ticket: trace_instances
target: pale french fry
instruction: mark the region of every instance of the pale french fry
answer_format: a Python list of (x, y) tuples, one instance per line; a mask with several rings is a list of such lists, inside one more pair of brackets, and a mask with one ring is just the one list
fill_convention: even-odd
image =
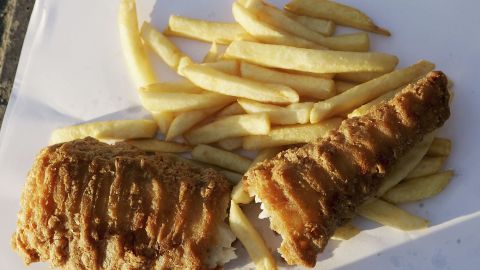
[(288, 103), (298, 102), (299, 98), (298, 94), (292, 88), (282, 85), (262, 83), (247, 79), (228, 74), (203, 65), (193, 64), (183, 68), (183, 73), (191, 82), (204, 89), (226, 95), (246, 98), (263, 102), (267, 102), (283, 104)]
[(233, 41), (227, 48), (224, 57), (244, 60), (250, 62), (265, 66), (286, 69), (316, 73), (338, 73), (343, 72), (380, 71), (391, 71), (398, 64), (398, 57), (382, 53), (372, 52), (351, 52), (323, 50), (316, 50), (280, 45), (266, 44), (244, 41)]
[[(441, 170), (441, 169), (443, 165), (446, 160), (446, 157), (424, 157), (419, 163), (406, 177), (406, 179), (421, 177), (429, 175), (436, 173)], [(433, 144), (433, 142), (430, 147), (430, 149)]]
[(184, 68), (194, 63), (189, 56), (185, 56), (180, 59), (177, 69), (177, 73), (182, 76), (185, 76), (183, 72)]
[(213, 22), (204, 20), (188, 18), (186, 17), (172, 15), (170, 16), (168, 26), (164, 33), (168, 35), (190, 38), (207, 42), (215, 42), (219, 44), (228, 44), (235, 39), (236, 36), (246, 32), (241, 26), (236, 23)]
[(224, 108), (217, 113), (215, 117), (218, 119), (226, 116), (237, 115), (241, 114), (245, 114), (246, 112), (240, 104), (237, 103), (239, 102), (235, 102), (230, 105)]
[(133, 140), (127, 140), (126, 142), (142, 150), (147, 151), (163, 152), (170, 153), (177, 153), (188, 152), (192, 150), (192, 147), (184, 144), (163, 141), (155, 139), (137, 139)]
[(139, 92), (142, 105), (149, 111), (162, 111), (179, 112), (209, 108), (225, 105), (231, 103), (234, 99), (231, 97), (210, 92), (200, 93), (199, 94), (193, 93), (169, 92), (163, 92), (145, 91), (141, 88)]
[(398, 207), (382, 200), (378, 199), (371, 199), (359, 207), (357, 211), (359, 215), (376, 222), (384, 225), (406, 231), (413, 230), (422, 229), (428, 227), (428, 221), (420, 217), (413, 215)]
[(214, 41), (211, 46), (209, 50), (203, 59), (203, 63), (208, 63), (215, 62), (217, 61), (219, 57), (219, 53), (217, 43)]
[(241, 173), (245, 173), (248, 169), (252, 161), (246, 158), (228, 151), (222, 150), (208, 145), (198, 144), (192, 151), (192, 159), (200, 161), (206, 163), (211, 164), (230, 170)]
[(158, 111), (154, 112), (151, 112), (153, 118), (157, 124), (159, 129), (161, 133), (166, 134), (169, 128), (169, 127), (175, 116), (174, 113), (167, 111)]
[(266, 113), (269, 117), (272, 124), (288, 125), (293, 124), (304, 124), (309, 122), (309, 117), (310, 111), (313, 105), (313, 102), (299, 103), (294, 103), (287, 107), (282, 107), (274, 105), (261, 103), (255, 101), (244, 99), (238, 99), (237, 103), (238, 102), (247, 113)]
[(325, 19), (331, 20), (340, 25), (348, 26), (384, 35), (390, 36), (390, 32), (388, 30), (378, 27), (367, 15), (355, 8), (331, 1), (327, 0), (293, 0), (285, 6), (285, 9), (298, 14)]
[(221, 106), (217, 107), (198, 110), (188, 111), (181, 113), (175, 117), (171, 123), (165, 138), (166, 141), (170, 141), (174, 139), (174, 138), (183, 134), (189, 130), (197, 124), (204, 120), (217, 111), (223, 107)]
[(142, 91), (164, 92), (174, 92), (195, 93), (201, 93), (205, 91), (195, 85), (187, 81), (182, 81), (184, 82), (160, 82), (152, 84), (147, 85), (142, 87)]
[(237, 115), (224, 117), (206, 125), (195, 129), (184, 135), (185, 139), (191, 144), (195, 145), (215, 142), (227, 138), (238, 137), (250, 135), (257, 135), (268, 134), (270, 130), (270, 122), (268, 116), (265, 114), (246, 114), (244, 115)]
[(392, 98), (403, 89), (403, 87), (399, 87), (398, 89), (392, 90), (388, 92), (359, 107), (350, 113), (349, 113), (347, 117), (349, 118), (361, 116), (365, 114), (374, 106), (381, 103), (382, 102), (390, 100)]
[(259, 270), (273, 270), (277, 269), (276, 262), (261, 236), (260, 235), (251, 224), (238, 205), (233, 201), (231, 201), (229, 217), (229, 222), (231, 230), (244, 246), (255, 265), (255, 268)]
[(332, 118), (317, 124), (310, 124), (286, 126), (272, 128), (268, 135), (253, 135), (244, 137), (243, 148), (247, 150), (255, 150), (270, 147), (303, 143), (307, 143), (324, 136), (329, 131), (338, 127), (343, 119), (337, 118)]
[(218, 146), (225, 150), (231, 151), (237, 149), (241, 147), (243, 143), (243, 141), (241, 137), (235, 137), (231, 138), (228, 138), (221, 140), (217, 142)]
[(412, 202), (428, 198), (438, 194), (447, 186), (453, 176), (453, 171), (446, 171), (426, 176), (415, 178), (410, 179), (402, 182), (385, 193), (382, 197), (385, 200), (396, 204), (403, 203)]
[(335, 31), (336, 26), (334, 22), (330, 20), (325, 20), (308, 16), (298, 15), (290, 12), (286, 12), (288, 16), (294, 19), (298, 22), (309, 28), (326, 36), (331, 36)]
[(358, 84), (348, 82), (340, 81), (335, 81), (335, 85), (336, 93), (339, 94), (344, 92), (352, 88)]
[(312, 97), (312, 98), (323, 99), (329, 98), (335, 94), (335, 86), (333, 80), (311, 76), (292, 74), (271, 69), (248, 63), (242, 61), (240, 65), (240, 72), (242, 77), (267, 83), (282, 84), (291, 87), (301, 96)]
[(278, 68), (277, 70), (288, 73), (292, 74), (296, 74), (300, 75), (316, 77), (321, 78), (329, 79), (333, 79), (335, 75), (334, 73), (315, 73), (302, 71), (287, 69), (282, 69)]
[(312, 30), (288, 16), (280, 10), (272, 6), (264, 4), (256, 14), (260, 20), (264, 21), (276, 27), (294, 35), (298, 36), (334, 50), (351, 51), (368, 51), (369, 47), (369, 39), (367, 33), (360, 33), (340, 36), (326, 37), (319, 33)]
[(242, 174), (237, 174), (239, 173), (232, 172), (228, 170), (220, 170), (219, 172), (225, 176), (230, 182), (230, 183), (234, 184), (238, 184), (241, 180), (243, 176)]
[(381, 196), (390, 189), (396, 185), (408, 175), (419, 163), (425, 155), (429, 148), (432, 143), (434, 136), (436, 132), (434, 132), (427, 134), (420, 143), (419, 143), (397, 160), (383, 180), (377, 192), (377, 196)]
[(136, 0), (122, 0), (120, 4), (118, 20), (120, 33), (120, 38), (126, 62), (137, 88), (138, 87), (156, 82), (157, 80), (154, 70), (148, 59), (143, 45), (140, 38), (137, 18), (136, 5)]
[(447, 156), (450, 154), (451, 150), (451, 140), (443, 138), (435, 138), (430, 148), (427, 153), (428, 156)]
[(336, 229), (334, 234), (332, 237), (332, 239), (337, 240), (348, 240), (360, 233), (360, 230), (354, 226), (350, 223), (348, 223)]
[(358, 83), (363, 83), (372, 80), (381, 76), (391, 71), (390, 69), (390, 71), (380, 72), (353, 72), (339, 73), (335, 75), (335, 79), (349, 82)]
[(298, 47), (309, 48), (324, 49), (324, 47), (308, 40), (293, 35), (283, 31), (277, 29), (261, 21), (251, 12), (240, 4), (235, 2), (232, 7), (233, 15), (235, 19), (245, 30), (247, 32), (257, 40), (268, 43), (288, 45)]
[(144, 22), (141, 29), (141, 34), (142, 38), (147, 45), (169, 66), (173, 69), (176, 70), (179, 64), (180, 59), (186, 55), (178, 49), (171, 41), (160, 32), (155, 29), (148, 22)]
[(239, 61), (233, 60), (221, 60), (214, 62), (201, 64), (204, 66), (206, 66), (217, 70), (231, 75), (240, 75), (240, 67)]
[(235, 40), (246, 41), (258, 42), (258, 40), (253, 37), (253, 36), (246, 32), (241, 34), (240, 34), (236, 36), (235, 35)]
[[(248, 193), (244, 190), (242, 181), (240, 182), (233, 188), (232, 192), (232, 196), (231, 194), (232, 199), (235, 203), (248, 204), (253, 200), (253, 197), (250, 197)], [(250, 168), (254, 166), (254, 165), (267, 159), (271, 158), (275, 156), (281, 151), (283, 150), (283, 147), (274, 147), (270, 148), (261, 149), (255, 158), (252, 162), (250, 166)]]
[(311, 113), (310, 120), (312, 124), (340, 113), (347, 112), (383, 94), (408, 83), (434, 69), (434, 64), (423, 60), (415, 64), (406, 68), (400, 69), (384, 75), (378, 78), (356, 86), (342, 93), (327, 100), (316, 103)]
[(60, 128), (53, 131), (50, 138), (50, 144), (55, 144), (83, 138), (90, 136), (98, 139), (117, 140), (122, 140), (142, 138), (152, 138), (155, 134), (157, 130), (157, 124), (152, 120), (146, 120), (143, 119), (139, 120), (118, 120), (94, 122)]

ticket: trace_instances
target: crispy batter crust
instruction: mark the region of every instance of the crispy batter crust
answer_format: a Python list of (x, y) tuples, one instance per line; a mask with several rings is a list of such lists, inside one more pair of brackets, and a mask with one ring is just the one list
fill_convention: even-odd
[(262, 162), (247, 172), (244, 178), (245, 185), (250, 194), (256, 194), (264, 204), (271, 217), (271, 227), (283, 236), (283, 241), (279, 250), (289, 264), (299, 264), (314, 267), (317, 253), (322, 251), (337, 227), (352, 218), (357, 206), (375, 194), (384, 176), (399, 157), (421, 140), (424, 135), (443, 125), (449, 115), (449, 94), (447, 90), (447, 79), (442, 72), (432, 72), (415, 84), (410, 85), (388, 102), (380, 104), (371, 109), (367, 115), (346, 120), (341, 125), (338, 130), (331, 132), (324, 138), (299, 148), (289, 149), (278, 154), (275, 158)]
[(229, 199), (230, 186), (225, 178), (214, 170), (194, 167), (187, 162), (165, 155), (144, 152), (121, 142), (111, 146), (89, 138), (48, 147), (41, 151), (29, 175), (21, 201), (21, 210), (18, 216), (17, 230), (12, 239), (13, 248), (22, 256), (27, 264), (38, 261), (50, 261), (52, 266), (67, 269), (206, 269), (206, 255), (215, 240), (216, 229), (224, 220)]

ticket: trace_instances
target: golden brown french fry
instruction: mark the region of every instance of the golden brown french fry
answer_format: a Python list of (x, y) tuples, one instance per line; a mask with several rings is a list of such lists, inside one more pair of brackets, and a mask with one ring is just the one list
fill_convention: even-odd
[(235, 102), (221, 110), (217, 113), (215, 117), (218, 119), (226, 116), (237, 115), (241, 114), (245, 114), (246, 112), (240, 104), (237, 103), (239, 102)]
[(420, 217), (413, 215), (398, 207), (380, 199), (371, 199), (359, 207), (357, 213), (366, 218), (381, 224), (391, 227), (406, 231), (420, 229), (428, 227), (428, 221)]
[(387, 71), (385, 72), (353, 72), (339, 73), (335, 75), (335, 79), (349, 82), (358, 83), (363, 83), (372, 80), (381, 76), (391, 71)]
[(147, 151), (163, 152), (170, 153), (177, 153), (188, 152), (192, 150), (192, 147), (187, 145), (178, 143), (162, 141), (157, 139), (135, 139), (131, 140), (124, 141), (142, 150)]
[(231, 75), (240, 75), (240, 67), (239, 61), (233, 60), (221, 60), (214, 62), (201, 64), (204, 66), (206, 66), (217, 70)]
[(236, 36), (245, 32), (243, 28), (236, 23), (215, 22), (172, 15), (170, 16), (168, 26), (164, 33), (168, 35), (190, 38), (207, 42), (216, 42), (219, 44), (228, 44), (235, 39)]
[(446, 157), (424, 157), (419, 163), (406, 177), (406, 179), (421, 177), (429, 175), (436, 173), (440, 171), (443, 165), (446, 160)]
[(348, 82), (340, 81), (335, 81), (335, 85), (336, 93), (339, 94), (344, 92), (352, 88), (358, 84)]
[(389, 172), (385, 177), (377, 192), (377, 196), (381, 196), (390, 189), (396, 185), (402, 180), (418, 165), (421, 160), (425, 155), (429, 148), (432, 143), (434, 136), (436, 132), (435, 131), (424, 136), (423, 140), (402, 156), (397, 161), (392, 167)]
[(310, 97), (320, 99), (325, 99), (335, 95), (335, 86), (333, 80), (318, 77), (295, 74), (288, 73), (275, 70), (248, 63), (242, 61), (240, 65), (240, 72), (242, 77), (267, 83), (282, 84), (291, 87), (298, 92), (300, 96)]
[(440, 138), (435, 138), (430, 148), (427, 153), (428, 156), (447, 156), (450, 154), (451, 150), (451, 141), (450, 139)]
[(141, 138), (152, 138), (155, 134), (157, 130), (157, 124), (152, 120), (147, 120), (142, 119), (138, 120), (118, 120), (94, 122), (60, 128), (53, 131), (50, 138), (50, 144), (55, 144), (83, 138), (90, 136), (98, 139), (119, 140), (123, 140)]
[(148, 59), (143, 45), (140, 38), (137, 18), (136, 5), (136, 0), (122, 0), (120, 4), (118, 20), (120, 33), (120, 38), (124, 54), (128, 67), (136, 85), (138, 87), (156, 82), (157, 80), (154, 70)]
[(141, 103), (148, 111), (162, 111), (179, 112), (193, 110), (203, 109), (225, 105), (231, 103), (234, 99), (234, 98), (210, 92), (198, 93), (165, 92), (147, 91), (140, 89), (139, 91)]
[(161, 133), (166, 134), (169, 128), (169, 127), (175, 116), (174, 113), (167, 111), (158, 111), (154, 112), (151, 112), (153, 118), (157, 124), (158, 128)]
[(286, 126), (272, 128), (268, 135), (253, 135), (244, 137), (243, 148), (247, 150), (255, 150), (270, 147), (303, 143), (307, 143), (323, 136), (329, 131), (338, 127), (343, 119), (340, 118), (332, 118), (317, 124), (310, 124)]
[(332, 239), (337, 240), (348, 240), (360, 233), (360, 230), (354, 226), (350, 223), (348, 223), (336, 229), (334, 234), (332, 237)]
[(235, 2), (232, 7), (233, 16), (238, 23), (252, 36), (257, 40), (268, 43), (288, 45), (297, 47), (310, 48), (324, 49), (324, 47), (308, 40), (293, 35), (275, 28), (261, 21), (250, 11), (246, 8), (239, 4), (240, 3)]
[(293, 0), (285, 6), (285, 9), (298, 14), (325, 19), (331, 20), (340, 25), (348, 26), (384, 35), (390, 36), (390, 32), (388, 30), (378, 27), (367, 15), (355, 8), (328, 0)]
[(230, 183), (234, 184), (238, 184), (241, 180), (243, 176), (242, 174), (237, 173), (227, 170), (220, 170), (219, 172), (225, 176), (230, 182)]
[(231, 230), (244, 246), (255, 265), (256, 269), (263, 270), (273, 270), (277, 269), (276, 262), (261, 236), (260, 235), (251, 224), (238, 205), (233, 201), (231, 201), (229, 217), (229, 222)]
[(250, 62), (265, 66), (286, 69), (316, 73), (338, 73), (343, 72), (380, 71), (392, 71), (399, 61), (396, 56), (375, 52), (353, 52), (307, 49), (281, 45), (266, 44), (244, 41), (233, 41), (227, 48), (224, 57), (244, 60)]
[(225, 150), (231, 151), (237, 149), (241, 147), (243, 143), (243, 141), (241, 137), (235, 137), (231, 138), (227, 138), (219, 141), (217, 143), (219, 147)]
[(263, 4), (260, 9), (256, 14), (260, 20), (264, 21), (280, 29), (289, 33), (311, 41), (334, 50), (351, 51), (368, 51), (369, 47), (369, 39), (367, 33), (361, 33), (338, 36), (330, 37), (326, 37), (319, 33), (312, 30), (288, 16), (280, 10), (270, 5)]
[(402, 182), (385, 193), (382, 197), (385, 200), (395, 204), (411, 202), (420, 200), (428, 198), (438, 194), (447, 186), (453, 176), (453, 171), (444, 171), (436, 174), (410, 179)]
[(350, 118), (364, 115), (365, 114), (374, 106), (381, 103), (382, 102), (390, 100), (392, 98), (404, 88), (403, 86), (393, 90), (389, 91), (384, 94), (361, 106), (357, 108), (350, 113), (348, 114), (348, 118)]
[(317, 18), (307, 16), (299, 15), (289, 12), (286, 12), (287, 15), (305, 26), (323, 35), (327, 36), (331, 36), (335, 31), (336, 26), (334, 22), (330, 20), (325, 20)]
[(247, 113), (266, 113), (269, 117), (272, 124), (288, 125), (293, 124), (304, 124), (309, 122), (309, 115), (312, 108), (313, 104), (312, 102), (299, 103), (295, 103), (288, 106), (284, 107), (268, 104), (260, 103), (255, 101), (244, 99), (238, 99), (237, 103), (238, 102)]
[(215, 62), (217, 61), (219, 57), (219, 53), (217, 44), (214, 40), (214, 43), (213, 41), (209, 50), (203, 59), (203, 63), (208, 63)]
[(298, 102), (299, 98), (298, 94), (292, 89), (286, 86), (274, 84), (266, 84), (224, 73), (204, 65), (193, 64), (183, 68), (183, 73), (191, 82), (204, 89), (226, 95), (246, 98), (263, 102), (267, 102), (283, 104), (288, 103)]
[(146, 91), (146, 92), (150, 91), (155, 92), (174, 92), (195, 93), (201, 93), (205, 91), (195, 85), (187, 81), (182, 81), (184, 82), (160, 82), (143, 86), (141, 91)]
[(316, 103), (311, 113), (310, 120), (312, 124), (340, 113), (347, 112), (383, 94), (408, 83), (434, 69), (434, 64), (423, 60), (406, 68), (400, 69), (384, 75), (378, 78), (356, 86), (342, 93), (327, 100)]
[(192, 151), (192, 159), (200, 161), (206, 163), (211, 164), (230, 170), (241, 173), (245, 173), (248, 169), (252, 161), (246, 158), (228, 151), (209, 146), (210, 145), (198, 144)]
[(144, 22), (141, 29), (141, 34), (142, 38), (147, 45), (169, 66), (173, 69), (176, 70), (179, 64), (180, 59), (186, 55), (178, 49), (171, 41), (160, 32), (155, 29), (148, 22)]
[(224, 117), (206, 125), (195, 129), (184, 135), (185, 139), (191, 144), (195, 145), (215, 142), (227, 138), (238, 137), (250, 135), (256, 135), (267, 134), (270, 130), (270, 122), (268, 116), (265, 114), (246, 114), (244, 115), (237, 115)]
[(165, 138), (166, 141), (170, 141), (174, 139), (174, 138), (183, 134), (189, 130), (197, 124), (204, 120), (214, 113), (222, 108), (222, 106), (198, 110), (188, 111), (179, 114), (175, 117), (171, 123)]

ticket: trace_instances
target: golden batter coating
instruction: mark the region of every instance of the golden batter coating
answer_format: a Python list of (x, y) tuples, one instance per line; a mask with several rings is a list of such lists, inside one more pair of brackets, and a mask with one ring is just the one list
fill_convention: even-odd
[(400, 157), (422, 139), (424, 135), (443, 125), (450, 115), (446, 76), (440, 72), (432, 72), (416, 83), (408, 86), (391, 100), (373, 107), (365, 116), (345, 120), (337, 130), (331, 132), (324, 138), (299, 148), (290, 149), (282, 152), (272, 159), (264, 161), (248, 171), (243, 180), (249, 193), (258, 196), (270, 216), (272, 228), (284, 237), (279, 251), (289, 264), (298, 264), (311, 267), (315, 265), (317, 254), (323, 250), (329, 239), (337, 228), (353, 217), (357, 206), (375, 194), (385, 174)]
[(17, 229), (12, 239), (13, 248), (22, 256), (27, 264), (39, 261), (50, 261), (52, 266), (67, 269), (207, 269), (207, 257), (211, 248), (215, 243), (219, 226), (223, 225), (229, 200), (230, 186), (226, 179), (214, 170), (195, 167), (185, 161), (171, 156), (141, 151), (125, 143), (117, 143), (114, 147), (91, 138), (46, 147), (38, 156), (28, 178), (21, 200), (21, 210), (18, 216)]

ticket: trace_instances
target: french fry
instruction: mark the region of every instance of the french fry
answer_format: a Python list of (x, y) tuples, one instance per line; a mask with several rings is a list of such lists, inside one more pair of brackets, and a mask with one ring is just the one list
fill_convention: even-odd
[(348, 26), (388, 36), (390, 36), (390, 32), (388, 30), (378, 27), (367, 15), (355, 8), (327, 0), (293, 0), (285, 6), (285, 9), (298, 14), (330, 20), (331, 20), (340, 25)]
[(382, 53), (366, 52), (351, 52), (323, 50), (316, 50), (280, 45), (266, 44), (244, 41), (233, 41), (227, 48), (224, 57), (238, 59), (270, 67), (294, 70), (315, 73), (336, 73), (347, 72), (376, 71), (391, 71), (398, 64), (398, 57)]
[(176, 70), (179, 64), (181, 58), (186, 55), (178, 49), (171, 41), (160, 32), (155, 29), (148, 22), (144, 22), (141, 29), (141, 34), (142, 38), (147, 45), (169, 66), (173, 69)]
[(172, 15), (170, 16), (168, 26), (164, 33), (167, 35), (190, 38), (207, 42), (215, 42), (219, 44), (228, 44), (235, 39), (237, 35), (245, 33), (245, 30), (241, 26), (236, 23), (231, 23), (215, 22)]
[(372, 199), (361, 205), (357, 210), (358, 214), (366, 218), (381, 224), (391, 227), (406, 231), (426, 228), (428, 225), (428, 221), (420, 217), (413, 215), (398, 207), (380, 199)]
[(215, 117), (217, 119), (227, 116), (243, 114), (247, 113), (246, 112), (243, 108), (238, 102), (235, 102), (230, 105), (224, 108), (217, 113)]
[(177, 73), (182, 76), (185, 76), (183, 72), (184, 68), (194, 63), (189, 56), (185, 56), (180, 59), (177, 69)]
[(145, 91), (146, 92), (150, 91), (155, 92), (173, 92), (194, 93), (201, 93), (205, 91), (195, 85), (187, 81), (182, 81), (184, 82), (160, 82), (143, 86), (141, 91)]
[(224, 73), (209, 67), (196, 64), (192, 64), (183, 69), (184, 74), (191, 82), (204, 89), (226, 95), (251, 99), (263, 102), (267, 102), (283, 104), (288, 103), (298, 102), (299, 98), (298, 94), (292, 88), (282, 85), (262, 83)]
[(260, 235), (251, 224), (239, 206), (233, 201), (231, 201), (229, 217), (229, 222), (231, 230), (244, 246), (255, 265), (255, 268), (261, 270), (273, 270), (277, 269), (276, 262), (261, 236)]
[(406, 68), (400, 69), (384, 75), (378, 78), (356, 86), (342, 93), (327, 100), (316, 103), (311, 113), (310, 120), (312, 124), (340, 113), (347, 112), (385, 93), (408, 83), (434, 69), (434, 64), (423, 60), (415, 64)]
[(174, 113), (167, 111), (157, 111), (155, 112), (151, 112), (153, 118), (157, 124), (158, 128), (159, 129), (161, 133), (166, 134), (169, 128), (169, 127), (175, 116)]
[(334, 234), (332, 237), (332, 239), (337, 240), (348, 240), (360, 233), (360, 230), (354, 226), (350, 223), (348, 223), (336, 229)]
[(335, 75), (335, 79), (354, 83), (363, 83), (372, 80), (381, 76), (391, 71), (390, 69), (390, 71), (382, 72), (353, 72), (339, 73)]
[(220, 170), (219, 172), (225, 176), (230, 182), (230, 183), (234, 184), (238, 184), (241, 180), (243, 176), (244, 175), (240, 174), (227, 170)]
[(157, 80), (154, 70), (148, 59), (143, 45), (141, 41), (138, 26), (136, 7), (136, 0), (122, 0), (120, 4), (118, 20), (120, 33), (120, 38), (127, 65), (137, 87), (138, 87), (156, 82)]
[(235, 137), (231, 138), (227, 138), (219, 141), (217, 143), (219, 147), (225, 150), (231, 151), (237, 149), (241, 147), (243, 143), (243, 141), (241, 137)]
[(204, 120), (214, 113), (222, 108), (222, 106), (217, 107), (198, 110), (188, 111), (181, 113), (175, 117), (171, 123), (165, 138), (166, 141), (170, 141), (179, 136), (183, 134), (189, 130), (197, 124)]
[(326, 36), (331, 36), (335, 31), (336, 26), (334, 22), (330, 20), (325, 20), (317, 18), (306, 16), (298, 15), (290, 12), (286, 12), (287, 15), (295, 20), (300, 23), (314, 31)]
[(344, 92), (352, 88), (358, 84), (348, 82), (340, 81), (335, 81), (335, 85), (336, 93), (339, 94)]
[(377, 196), (382, 196), (386, 192), (396, 185), (408, 175), (419, 163), (425, 155), (429, 148), (432, 143), (435, 133), (435, 131), (424, 136), (423, 140), (419, 143), (397, 160), (383, 180), (377, 192)]
[(329, 131), (338, 127), (343, 119), (340, 118), (332, 118), (317, 124), (310, 124), (286, 126), (272, 128), (268, 135), (253, 135), (244, 137), (243, 146), (244, 149), (249, 150), (263, 149), (264, 148), (310, 142), (325, 135)]
[[(446, 160), (446, 157), (424, 157), (419, 163), (406, 177), (406, 179), (421, 177), (429, 175), (436, 173), (441, 170), (441, 169), (443, 165)], [(433, 144), (433, 142), (430, 147), (430, 149)]]
[(274, 105), (261, 103), (255, 101), (244, 99), (238, 99), (237, 103), (238, 102), (247, 113), (266, 113), (269, 117), (272, 124), (288, 125), (291, 124), (304, 124), (309, 122), (309, 117), (310, 111), (313, 105), (313, 102), (299, 103), (294, 103), (287, 107), (282, 107)]
[(295, 36), (283, 31), (277, 29), (257, 19), (257, 17), (250, 11), (246, 8), (239, 4), (240, 3), (235, 2), (232, 7), (233, 15), (235, 19), (245, 30), (247, 32), (257, 40), (268, 43), (288, 45), (298, 47), (309, 48), (324, 49), (324, 47), (308, 40)]
[(163, 141), (155, 139), (136, 139), (134, 140), (130, 140), (124, 141), (142, 150), (147, 151), (163, 152), (170, 153), (180, 153), (192, 151), (192, 147), (184, 144)]
[(356, 117), (361, 116), (365, 114), (374, 106), (382, 102), (390, 100), (392, 98), (403, 89), (403, 87), (399, 87), (398, 89), (392, 90), (388, 92), (359, 107), (350, 113), (348, 114), (348, 118)]
[(155, 134), (157, 130), (157, 124), (152, 120), (145, 120), (118, 120), (94, 122), (60, 128), (53, 131), (50, 138), (50, 144), (55, 144), (83, 138), (90, 136), (99, 139), (118, 140), (122, 140), (142, 138), (152, 138)]
[(240, 71), (239, 62), (235, 60), (221, 60), (214, 62), (201, 64), (204, 66), (206, 66), (217, 70), (231, 75), (240, 75)]
[(300, 96), (313, 97), (311, 98), (324, 99), (329, 98), (335, 94), (335, 86), (333, 80), (311, 76), (292, 74), (271, 69), (248, 63), (242, 61), (240, 65), (240, 72), (242, 77), (267, 83), (282, 84), (290, 87), (297, 91)]
[(184, 137), (189, 143), (194, 145), (201, 144), (212, 143), (223, 139), (251, 135), (260, 135), (267, 134), (270, 130), (270, 122), (268, 116), (265, 114), (247, 114), (243, 115), (237, 115), (225, 117), (217, 120), (204, 126), (195, 129), (187, 133)]
[(246, 158), (228, 151), (222, 150), (208, 145), (198, 144), (192, 151), (192, 159), (200, 161), (206, 163), (211, 164), (230, 170), (241, 173), (245, 173), (248, 169), (252, 161)]
[(274, 7), (266, 4), (262, 4), (260, 10), (256, 14), (260, 20), (264, 21), (270, 24), (289, 33), (311, 41), (334, 50), (351, 51), (368, 51), (369, 47), (369, 39), (367, 33), (361, 33), (330, 37), (326, 37), (319, 33), (310, 29), (302, 24), (291, 18), (281, 11)]
[(203, 63), (217, 62), (215, 61), (217, 61), (219, 57), (219, 53), (217, 43), (214, 41), (211, 46), (209, 50), (203, 59)]
[(443, 138), (435, 138), (430, 148), (427, 153), (428, 156), (447, 156), (450, 154), (451, 150), (451, 140)]
[(415, 178), (409, 179), (402, 182), (385, 193), (382, 197), (386, 201), (397, 204), (402, 203), (412, 202), (428, 198), (438, 194), (447, 186), (453, 176), (453, 171), (446, 171), (431, 175)]
[(198, 94), (194, 93), (168, 92), (161, 92), (145, 91), (141, 88), (139, 92), (142, 105), (149, 111), (160, 111), (181, 112), (185, 111), (203, 109), (225, 105), (231, 103), (234, 99), (231, 97), (209, 92), (201, 93)]

